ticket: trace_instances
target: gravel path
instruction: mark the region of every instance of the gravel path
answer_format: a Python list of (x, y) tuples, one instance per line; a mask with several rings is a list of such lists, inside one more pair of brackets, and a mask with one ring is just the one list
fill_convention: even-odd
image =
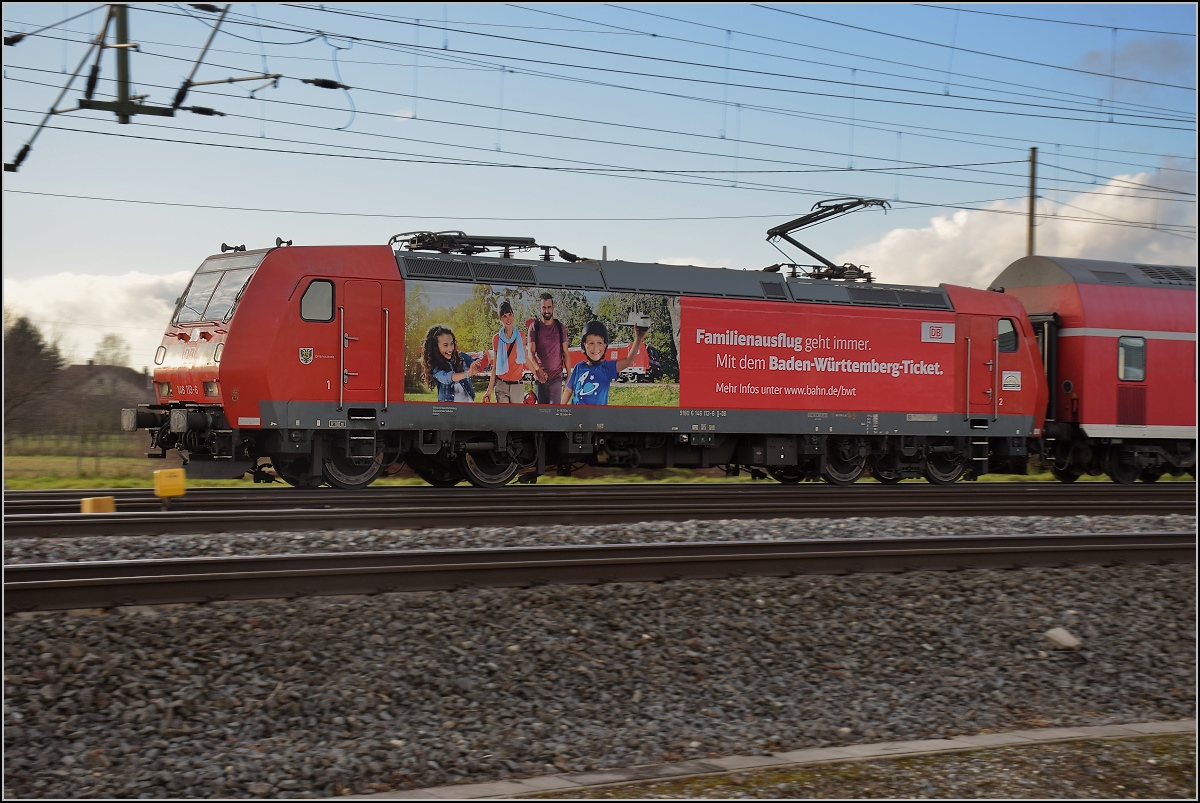
[(438, 549), (583, 544), (628, 544), (701, 541), (759, 541), (789, 539), (867, 537), (910, 537), (940, 535), (1026, 533), (1176, 531), (1195, 531), (1196, 516), (1136, 516), (1010, 517), (961, 517), (731, 520), (639, 523), (589, 526), (561, 525), (513, 527), (404, 530), (354, 530), (290, 533), (264, 532), (161, 536), (106, 536), (52, 539), (20, 539), (4, 542), (5, 564), (150, 558), (414, 549)]
[[(1195, 567), (1137, 566), (785, 578), (458, 591), (183, 607), (146, 613), (16, 615), (5, 619), (5, 794), (11, 797), (316, 797), (718, 756), (1056, 725), (1094, 725), (1195, 716)], [(355, 545), (309, 534), (163, 539), (89, 539), (93, 557), (118, 540), (130, 549), (192, 544), (200, 555), (223, 541), (230, 551), (318, 543), (370, 548), (461, 546), (546, 536), (616, 541), (854, 533), (907, 535), (1045, 529), (1045, 519), (905, 519), (822, 522), (727, 522), (571, 528), (368, 534)], [(1056, 530), (1194, 528), (1191, 517), (1052, 519)], [(1062, 626), (1084, 640), (1079, 652), (1054, 651), (1042, 634)], [(73, 547), (59, 541), (46, 547), (62, 560)]]
[(983, 799), (1148, 799), (1196, 799), (1196, 751), (1194, 734), (1112, 741), (1098, 740), (1034, 746), (996, 748), (966, 753), (821, 765), (797, 769), (742, 772), (713, 777), (631, 784), (607, 788), (573, 790), (567, 793), (532, 795), (535, 799), (923, 799), (935, 798)]

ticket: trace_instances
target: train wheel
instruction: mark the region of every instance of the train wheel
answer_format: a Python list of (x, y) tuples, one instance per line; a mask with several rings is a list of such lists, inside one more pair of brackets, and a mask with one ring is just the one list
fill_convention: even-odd
[(1134, 484), (1141, 472), (1135, 463), (1133, 454), (1118, 448), (1110, 448), (1106, 457), (1105, 471), (1112, 481), (1121, 484)]
[(822, 478), (827, 482), (836, 485), (851, 485), (864, 475), (866, 467), (866, 455), (855, 439), (848, 438), (830, 439), (826, 459), (826, 468)]
[(321, 486), (324, 481), (323, 476), (312, 476), (311, 467), (311, 460), (306, 457), (289, 460), (271, 460), (278, 477), (291, 486), (302, 489), (312, 489)]
[(383, 468), (383, 453), (381, 452), (369, 463), (364, 465), (356, 464), (348, 457), (341, 455), (335, 455), (324, 460), (322, 471), (325, 480), (333, 487), (348, 490), (354, 490), (368, 486), (381, 475)]
[(964, 455), (960, 452), (953, 452), (928, 454), (922, 464), (922, 472), (927, 481), (933, 484), (944, 485), (952, 484), (962, 478), (967, 469), (967, 462)]
[(427, 483), (435, 487), (451, 487), (461, 482), (464, 478), (457, 465), (453, 462), (447, 462), (421, 455), (416, 457), (410, 454), (406, 461), (416, 474)]
[(458, 458), (458, 466), (462, 473), (473, 486), (484, 488), (495, 488), (508, 484), (516, 475), (519, 469), (518, 463), (513, 458), (486, 451), (484, 452), (462, 452)]
[(796, 484), (801, 482), (805, 478), (805, 473), (799, 466), (792, 466), (781, 468), (769, 468), (768, 473), (772, 478), (781, 483), (788, 484)]
[(1052, 465), (1050, 470), (1052, 475), (1059, 481), (1065, 483), (1073, 483), (1081, 476), (1083, 472), (1070, 466), (1064, 469), (1060, 469), (1056, 466)]

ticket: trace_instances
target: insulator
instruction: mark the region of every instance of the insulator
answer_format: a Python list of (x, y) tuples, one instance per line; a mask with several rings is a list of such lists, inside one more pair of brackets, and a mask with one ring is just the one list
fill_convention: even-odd
[(332, 89), (350, 89), (350, 87), (330, 79), (317, 78), (315, 79), (302, 79), (302, 82), (321, 88)]
[(97, 61), (92, 66), (87, 82), (85, 92), (85, 99), (92, 100), (100, 73), (100, 65)]

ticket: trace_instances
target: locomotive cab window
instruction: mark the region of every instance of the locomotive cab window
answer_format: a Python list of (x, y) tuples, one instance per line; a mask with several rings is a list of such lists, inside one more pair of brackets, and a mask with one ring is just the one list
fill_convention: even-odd
[(1138, 337), (1119, 337), (1118, 342), (1118, 378), (1123, 381), (1145, 381), (1145, 339)]
[(302, 296), (300, 308), (302, 319), (308, 321), (328, 322), (333, 320), (334, 300), (334, 289), (333, 282), (325, 280), (314, 280), (309, 285)]
[(998, 347), (1000, 352), (1005, 353), (1012, 353), (1018, 351), (1018, 335), (1012, 319), (1002, 318), (998, 324)]
[(251, 277), (255, 273), (255, 268), (240, 268), (235, 270), (198, 272), (181, 301), (174, 319), (173, 323), (190, 323), (204, 321), (221, 321), (229, 319), (237, 302)]
[(231, 317), (234, 307), (239, 299), (254, 271), (251, 267), (246, 269), (234, 270), (225, 272), (218, 283), (205, 312), (205, 320), (226, 320)]

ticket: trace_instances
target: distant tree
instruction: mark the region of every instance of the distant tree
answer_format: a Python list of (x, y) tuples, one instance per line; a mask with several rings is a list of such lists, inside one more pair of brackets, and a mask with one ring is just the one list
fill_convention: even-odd
[(20, 431), (27, 432), (48, 421), (37, 422), (35, 415), (41, 408), (50, 386), (64, 366), (64, 360), (56, 343), (47, 342), (36, 326), (24, 316), (16, 316), (6, 309), (4, 313), (3, 341), (4, 363), (4, 427), (6, 435)]
[(119, 335), (107, 332), (102, 338), (93, 357), (93, 362), (98, 365), (114, 365), (128, 367), (130, 359), (130, 348), (126, 341)]

